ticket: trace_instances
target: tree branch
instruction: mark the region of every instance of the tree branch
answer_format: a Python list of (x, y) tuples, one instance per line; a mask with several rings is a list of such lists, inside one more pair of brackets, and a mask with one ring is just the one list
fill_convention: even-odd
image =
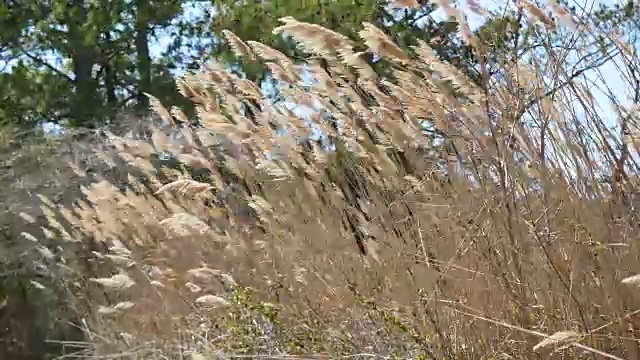
[(36, 56), (31, 54), (25, 49), (21, 46), (19, 46), (20, 51), (28, 58), (38, 64), (45, 67), (68, 81), (73, 83), (74, 79), (60, 70), (56, 68), (55, 67), (44, 60)]
[(575, 79), (583, 74), (588, 71), (599, 67), (603, 65), (607, 62), (611, 60), (614, 55), (610, 54), (606, 57), (597, 62), (576, 71), (572, 74), (564, 81), (556, 86), (550, 89), (543, 94), (532, 99), (523, 106), (516, 116), (516, 119), (520, 119), (529, 109), (541, 100), (548, 97), (552, 95), (566, 86), (572, 83)]

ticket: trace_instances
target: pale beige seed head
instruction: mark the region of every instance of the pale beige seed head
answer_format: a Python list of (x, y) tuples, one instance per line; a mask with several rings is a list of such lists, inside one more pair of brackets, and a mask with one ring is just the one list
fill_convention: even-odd
[(621, 283), (631, 285), (637, 286), (640, 285), (640, 274), (639, 274), (624, 278), (621, 282)]
[(120, 273), (108, 278), (93, 278), (89, 280), (98, 283), (107, 288), (116, 290), (125, 289), (135, 285), (135, 282), (125, 273)]
[(128, 301), (122, 301), (124, 302), (120, 302), (115, 305), (111, 307), (99, 306), (98, 313), (105, 315), (107, 315), (117, 313), (133, 308), (135, 305), (135, 303)]
[(247, 58), (251, 60), (255, 60), (255, 56), (248, 45), (239, 38), (232, 32), (226, 29), (222, 30), (223, 35), (227, 41), (235, 55), (240, 58)]
[(225, 307), (230, 305), (230, 303), (226, 300), (220, 297), (210, 294), (197, 298), (195, 302), (198, 304), (213, 308)]
[(544, 347), (552, 346), (565, 345), (577, 342), (581, 339), (582, 335), (574, 331), (560, 331), (553, 334), (549, 336), (545, 339), (537, 344), (533, 348), (533, 352)]
[(420, 3), (416, 0), (390, 0), (390, 5), (395, 8), (413, 8), (417, 9), (421, 7)]

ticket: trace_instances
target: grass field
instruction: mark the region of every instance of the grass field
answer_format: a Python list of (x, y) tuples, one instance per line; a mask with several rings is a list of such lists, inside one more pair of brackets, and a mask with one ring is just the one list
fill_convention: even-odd
[[(404, 52), (372, 24), (364, 24), (360, 36), (392, 69), (393, 79), (383, 79), (352, 49), (350, 40), (322, 27), (285, 18), (275, 32), (292, 36), (303, 50), (325, 60), (308, 65), (317, 83), (310, 87), (299, 85), (299, 66), (274, 49), (224, 33), (238, 56), (265, 62), (279, 81), (279, 91), (288, 101), (307, 106), (316, 130), (284, 105), (267, 103), (256, 86), (214, 64), (176, 81), (181, 93), (197, 105), (199, 124), (192, 124), (178, 108), (166, 108), (150, 95), (156, 116), (141, 122), (131, 134), (25, 146), (39, 171), (58, 171), (50, 184), (14, 183), (3, 196), (32, 192), (30, 207), (5, 206), (14, 218), (9, 232), (23, 244), (32, 265), (46, 274), (30, 278), (26, 294), (8, 294), (4, 310), (25, 311), (24, 295), (62, 302), (50, 315), (73, 314), (74, 334), (60, 335), (65, 341), (49, 344), (81, 358), (190, 359), (239, 358), (304, 359), (334, 358), (489, 359), (563, 358), (640, 359), (638, 341), (640, 302), (638, 218), (633, 206), (637, 111), (619, 108), (624, 137), (614, 135), (594, 108), (593, 95), (579, 77), (567, 80), (571, 71), (552, 46), (541, 46), (553, 64), (504, 60), (498, 77), (490, 77), (482, 60), (477, 83), (437, 58), (426, 42)], [(462, 38), (475, 45), (480, 60), (492, 49), (462, 28)], [(76, 148), (82, 143), (108, 143), (112, 148), (93, 151)], [(14, 327), (15, 344), (39, 337)], [(527, 16), (545, 22), (547, 16), (528, 6)], [(65, 151), (61, 161), (46, 155)]]

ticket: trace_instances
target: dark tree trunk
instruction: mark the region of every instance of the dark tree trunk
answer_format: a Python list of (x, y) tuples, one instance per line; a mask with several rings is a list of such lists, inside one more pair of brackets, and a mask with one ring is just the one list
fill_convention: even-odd
[(146, 110), (148, 106), (148, 100), (144, 93), (151, 93), (151, 62), (148, 39), (149, 33), (149, 24), (148, 1), (144, 0), (136, 0), (136, 9), (135, 42), (137, 57), (137, 65), (139, 74), (138, 91), (138, 106), (140, 110)]
[(72, 125), (77, 126), (84, 126), (89, 125), (97, 120), (95, 116), (99, 104), (96, 89), (96, 82), (92, 75), (92, 71), (97, 52), (96, 46), (87, 41), (86, 35), (83, 31), (82, 26), (87, 20), (87, 11), (83, 2), (74, 2), (70, 9), (68, 21), (69, 33), (69, 42), (73, 68), (75, 90), (71, 105), (71, 111)]

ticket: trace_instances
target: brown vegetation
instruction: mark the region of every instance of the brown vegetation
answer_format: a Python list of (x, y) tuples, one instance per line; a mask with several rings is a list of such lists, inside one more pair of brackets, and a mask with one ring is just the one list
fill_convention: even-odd
[[(637, 220), (622, 198), (635, 186), (621, 175), (613, 188), (599, 180), (619, 163), (597, 113), (579, 118), (566, 99), (577, 98), (590, 105), (592, 97), (579, 83), (543, 97), (543, 75), (520, 63), (506, 64), (502, 82), (486, 80), (482, 89), (451, 66), (440, 62), (424, 42), (410, 54), (403, 51), (370, 23), (360, 33), (368, 46), (392, 64), (394, 79), (381, 79), (351, 48), (348, 39), (321, 27), (286, 18), (275, 32), (291, 35), (305, 51), (322, 57), (329, 67), (309, 66), (318, 84), (306, 88), (295, 75), (299, 67), (275, 50), (225, 34), (239, 56), (265, 60), (280, 82), (279, 91), (293, 102), (304, 105), (326, 139), (312, 140), (309, 124), (281, 104), (270, 104), (255, 86), (215, 64), (177, 81), (178, 89), (198, 106), (198, 124), (192, 124), (177, 108), (166, 109), (150, 95), (162, 126), (149, 124), (148, 137), (109, 136), (115, 150), (98, 154), (126, 178), (108, 173), (85, 187), (73, 205), (55, 203), (43, 195), (39, 206), (47, 221), (41, 233), (29, 234), (50, 268), (53, 286), (63, 286), (74, 312), (82, 315), (87, 343), (67, 343), (80, 353), (127, 358), (208, 358), (263, 355), (273, 358), (381, 357), (418, 358), (542, 358), (562, 354), (575, 358), (637, 358), (640, 300), (634, 275), (640, 272)], [(482, 57), (484, 49), (468, 31), (462, 33)], [(173, 164), (160, 158), (161, 153), (173, 154)], [(85, 167), (73, 165), (81, 179)], [(523, 109), (532, 98), (538, 99), (533, 107)], [(437, 131), (423, 130), (427, 120)]]

